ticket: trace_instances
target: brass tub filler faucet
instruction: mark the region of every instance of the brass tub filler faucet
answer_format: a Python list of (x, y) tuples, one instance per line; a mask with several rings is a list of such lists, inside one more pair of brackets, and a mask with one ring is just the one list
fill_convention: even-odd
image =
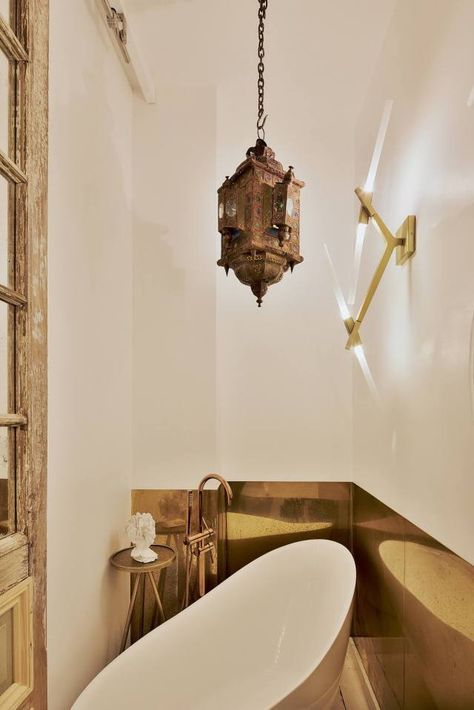
[(213, 563), (216, 552), (215, 539), (216, 535), (215, 530), (208, 525), (203, 514), (203, 493), (206, 482), (212, 479), (216, 480), (223, 486), (226, 496), (227, 505), (230, 505), (232, 498), (232, 490), (228, 482), (220, 475), (211, 473), (205, 476), (200, 482), (197, 490), (198, 500), (198, 531), (192, 534), (192, 526), (194, 491), (187, 491), (187, 503), (186, 530), (183, 542), (186, 548), (185, 563), (185, 592), (183, 608), (188, 607), (190, 600), (190, 594), (193, 558), (197, 558), (198, 576), (198, 596), (202, 597), (205, 593), (205, 583), (206, 555), (209, 554)]

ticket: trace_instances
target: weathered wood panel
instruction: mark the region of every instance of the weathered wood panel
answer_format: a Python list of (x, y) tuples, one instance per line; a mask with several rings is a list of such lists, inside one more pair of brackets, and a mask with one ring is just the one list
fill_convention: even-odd
[(22, 546), (15, 549), (7, 554), (3, 554), (0, 558), (0, 595), (17, 584), (28, 576), (28, 545), (26, 542)]

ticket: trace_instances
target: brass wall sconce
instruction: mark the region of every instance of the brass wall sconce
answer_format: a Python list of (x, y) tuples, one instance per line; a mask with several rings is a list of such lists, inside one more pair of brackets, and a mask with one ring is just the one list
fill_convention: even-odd
[(362, 344), (359, 333), (360, 328), (394, 250), (397, 249), (396, 260), (397, 265), (402, 265), (414, 255), (416, 247), (416, 219), (414, 215), (409, 215), (394, 235), (388, 228), (372, 204), (372, 193), (366, 192), (360, 188), (356, 188), (355, 192), (361, 204), (359, 219), (359, 225), (368, 225), (371, 219), (387, 245), (373, 276), (366, 295), (355, 320), (351, 317), (344, 318), (344, 323), (349, 336), (346, 345), (346, 350)]

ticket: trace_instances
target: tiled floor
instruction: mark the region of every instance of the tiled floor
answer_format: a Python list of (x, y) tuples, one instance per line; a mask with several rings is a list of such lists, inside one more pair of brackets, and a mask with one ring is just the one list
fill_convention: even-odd
[(332, 710), (380, 710), (372, 690), (367, 680), (353, 643), (351, 639), (349, 646), (343, 671), (341, 678), (339, 696)]

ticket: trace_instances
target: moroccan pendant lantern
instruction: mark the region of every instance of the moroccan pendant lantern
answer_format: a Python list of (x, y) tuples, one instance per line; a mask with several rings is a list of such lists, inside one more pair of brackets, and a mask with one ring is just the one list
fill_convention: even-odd
[(251, 287), (259, 307), (269, 286), (280, 281), (289, 267), (292, 272), (295, 265), (301, 263), (303, 259), (299, 252), (300, 220), (300, 190), (305, 184), (295, 178), (292, 166), (286, 171), (275, 158), (275, 152), (265, 143), (264, 88), (264, 21), (269, 0), (259, 0), (258, 95), (257, 139), (255, 145), (247, 150), (246, 157), (231, 177), (227, 177), (218, 191), (218, 230), (221, 235), (221, 257), (216, 264), (224, 267), (227, 273), (231, 268), (240, 282)]

